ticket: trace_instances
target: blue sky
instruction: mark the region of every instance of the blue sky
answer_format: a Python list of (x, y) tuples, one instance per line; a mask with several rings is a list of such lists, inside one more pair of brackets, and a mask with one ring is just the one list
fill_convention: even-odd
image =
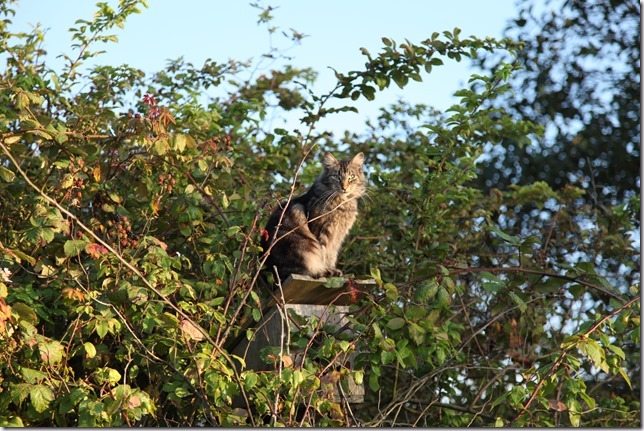
[[(375, 54), (382, 45), (381, 38), (388, 37), (399, 43), (407, 39), (414, 43), (420, 42), (436, 31), (453, 30), (456, 26), (462, 30), (461, 36), (500, 37), (507, 21), (515, 16), (514, 0), (496, 0), (492, 2), (473, 0), (436, 1), (400, 0), (396, 2), (380, 0), (271, 1), (257, 0), (259, 4), (277, 6), (272, 24), (284, 30), (292, 28), (309, 36), (288, 51), (295, 67), (311, 67), (320, 74), (314, 89), (319, 95), (329, 91), (335, 83), (332, 68), (344, 73), (362, 67), (366, 58), (359, 52), (362, 46)], [(259, 10), (250, 6), (250, 1), (190, 0), (149, 0), (149, 8), (129, 18), (124, 29), (115, 29), (120, 42), (103, 46), (107, 53), (97, 58), (96, 63), (113, 65), (128, 64), (149, 73), (162, 69), (168, 60), (182, 56), (197, 67), (209, 58), (217, 61), (257, 59), (269, 49), (271, 43), (265, 27), (256, 25)], [(451, 95), (466, 83), (472, 71), (467, 63), (450, 62), (423, 76), (424, 82), (410, 84), (402, 91), (394, 85), (384, 92), (377, 95), (375, 103), (358, 103), (359, 114), (345, 113), (329, 118), (322, 126), (333, 131), (348, 130), (359, 131), (366, 118), (375, 118), (379, 107), (387, 105), (401, 98), (413, 103), (424, 103), (443, 110), (456, 101)], [(78, 18), (90, 19), (96, 9), (94, 0), (20, 0), (13, 20), (15, 30), (27, 30), (39, 22), (46, 31), (44, 48), (50, 53), (47, 60), (53, 66), (60, 65), (57, 55), (71, 52), (71, 36), (68, 30)], [(271, 42), (278, 47), (291, 46), (284, 38), (276, 34)], [(285, 127), (276, 120), (274, 127)], [(109, 4), (116, 6), (117, 2), (110, 0)]]

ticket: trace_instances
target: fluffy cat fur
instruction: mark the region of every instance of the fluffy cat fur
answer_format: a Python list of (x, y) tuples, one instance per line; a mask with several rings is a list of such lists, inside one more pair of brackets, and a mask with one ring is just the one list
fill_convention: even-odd
[[(357, 199), (366, 192), (366, 182), (362, 169), (364, 158), (363, 153), (359, 153), (351, 159), (339, 161), (328, 151), (323, 157), (323, 171), (305, 194), (294, 198), (289, 202), (282, 202), (272, 213), (267, 222), (268, 239), (264, 237), (261, 244), (264, 250), (270, 250), (266, 263), (268, 269), (277, 268), (280, 279), (284, 280), (292, 273), (306, 275), (314, 278), (338, 276), (343, 273), (336, 268), (336, 261), (342, 244), (355, 221), (358, 211)], [(268, 249), (275, 236), (273, 247)]]

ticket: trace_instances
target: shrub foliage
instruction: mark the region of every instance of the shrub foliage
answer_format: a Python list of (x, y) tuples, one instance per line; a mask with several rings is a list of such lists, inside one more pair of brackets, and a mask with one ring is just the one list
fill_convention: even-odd
[[(424, 79), (444, 63), (500, 51), (511, 60), (519, 47), (514, 41), (462, 37), (457, 30), (431, 34), (425, 41), (398, 43), (385, 37), (379, 53), (362, 52), (366, 60), (361, 70), (337, 73), (337, 87), (323, 95), (309, 90), (316, 73), (287, 65), (250, 79), (252, 64), (208, 61), (197, 67), (181, 59), (170, 61), (166, 69), (150, 75), (128, 66), (83, 66), (99, 54), (98, 44), (117, 41), (112, 31), (146, 3), (139, 0), (121, 0), (116, 8), (100, 3), (92, 20), (79, 20), (71, 32), (74, 42), (61, 70), (47, 65), (41, 29), (15, 34), (10, 21), (17, 9), (11, 1), (0, 4), (0, 38), (6, 64), (0, 75), (0, 352), (0, 422), (5, 426), (164, 426), (168, 425), (465, 426), (509, 425), (534, 426), (640, 426), (639, 251), (630, 239), (639, 210), (632, 202), (597, 209), (583, 204), (586, 191), (569, 184), (555, 190), (543, 182), (485, 190), (473, 185), (484, 146), (509, 139), (526, 145), (543, 127), (509, 115), (493, 102), (508, 90), (507, 78), (522, 71), (512, 60), (473, 77), (446, 112), (401, 102), (387, 108), (372, 122), (339, 138), (317, 126), (322, 117), (352, 114), (352, 99), (374, 100), (382, 89)], [(339, 261), (346, 274), (376, 279), (377, 287), (351, 307), (351, 332), (339, 333), (320, 326), (315, 319), (300, 319), (273, 371), (252, 371), (230, 348), (231, 339), (255, 334), (240, 329), (243, 319), (260, 320), (265, 293), (259, 287), (262, 226), (275, 203), (306, 188), (319, 170), (319, 154), (365, 152), (371, 190)], [(331, 398), (329, 384), (345, 385), (350, 377), (366, 387), (365, 402), (358, 405)], [(269, 129), (266, 117), (299, 114), (304, 126), (297, 130)], [(305, 350), (305, 360), (294, 364), (287, 353)], [(337, 366), (349, 355), (355, 355), (351, 368)], [(270, 9), (260, 11), (260, 22), (270, 21)]]

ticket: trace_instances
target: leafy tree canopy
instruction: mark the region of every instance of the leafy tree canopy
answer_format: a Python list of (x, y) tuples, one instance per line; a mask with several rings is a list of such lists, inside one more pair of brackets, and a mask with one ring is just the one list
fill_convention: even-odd
[[(641, 183), (640, 170), (640, 3), (634, 0), (602, 1), (548, 1), (544, 3), (522, 0), (519, 4), (519, 16), (511, 21), (506, 31), (507, 36), (525, 42), (517, 57), (525, 69), (510, 80), (515, 91), (503, 97), (500, 103), (512, 113), (546, 126), (546, 133), (533, 141), (533, 145), (522, 146), (518, 141), (506, 140), (497, 145), (481, 173), (481, 181), (489, 185), (527, 184), (536, 181), (545, 181), (555, 189), (570, 183), (579, 185), (588, 191), (586, 199), (595, 206), (632, 199), (632, 205), (638, 207)], [(499, 57), (489, 56), (481, 63), (493, 68)]]

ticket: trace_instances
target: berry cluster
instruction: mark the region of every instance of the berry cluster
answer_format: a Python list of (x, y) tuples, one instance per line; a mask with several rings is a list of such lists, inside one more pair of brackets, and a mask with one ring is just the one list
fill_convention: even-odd
[[(72, 186), (67, 189), (63, 197), (64, 200), (71, 200), (70, 205), (74, 206), (78, 206), (83, 196), (82, 190), (85, 188), (85, 182), (83, 178), (76, 178), (73, 183)], [(71, 159), (68, 168), (71, 175), (75, 177), (81, 174), (87, 175), (89, 169), (81, 158), (75, 161)]]
[(223, 150), (228, 151), (232, 151), (231, 138), (229, 134), (224, 136), (217, 136), (206, 141), (202, 143), (204, 153), (215, 153)]
[(161, 186), (163, 192), (171, 193), (174, 185), (175, 185), (176, 181), (173, 176), (172, 173), (167, 173), (166, 175), (162, 174), (161, 173), (158, 177), (158, 185)]
[(136, 235), (132, 232), (130, 223), (128, 217), (117, 214), (114, 216), (113, 220), (109, 220), (107, 223), (109, 227), (113, 229), (110, 234), (115, 237), (119, 244), (124, 248), (133, 248), (137, 246), (137, 240)]

